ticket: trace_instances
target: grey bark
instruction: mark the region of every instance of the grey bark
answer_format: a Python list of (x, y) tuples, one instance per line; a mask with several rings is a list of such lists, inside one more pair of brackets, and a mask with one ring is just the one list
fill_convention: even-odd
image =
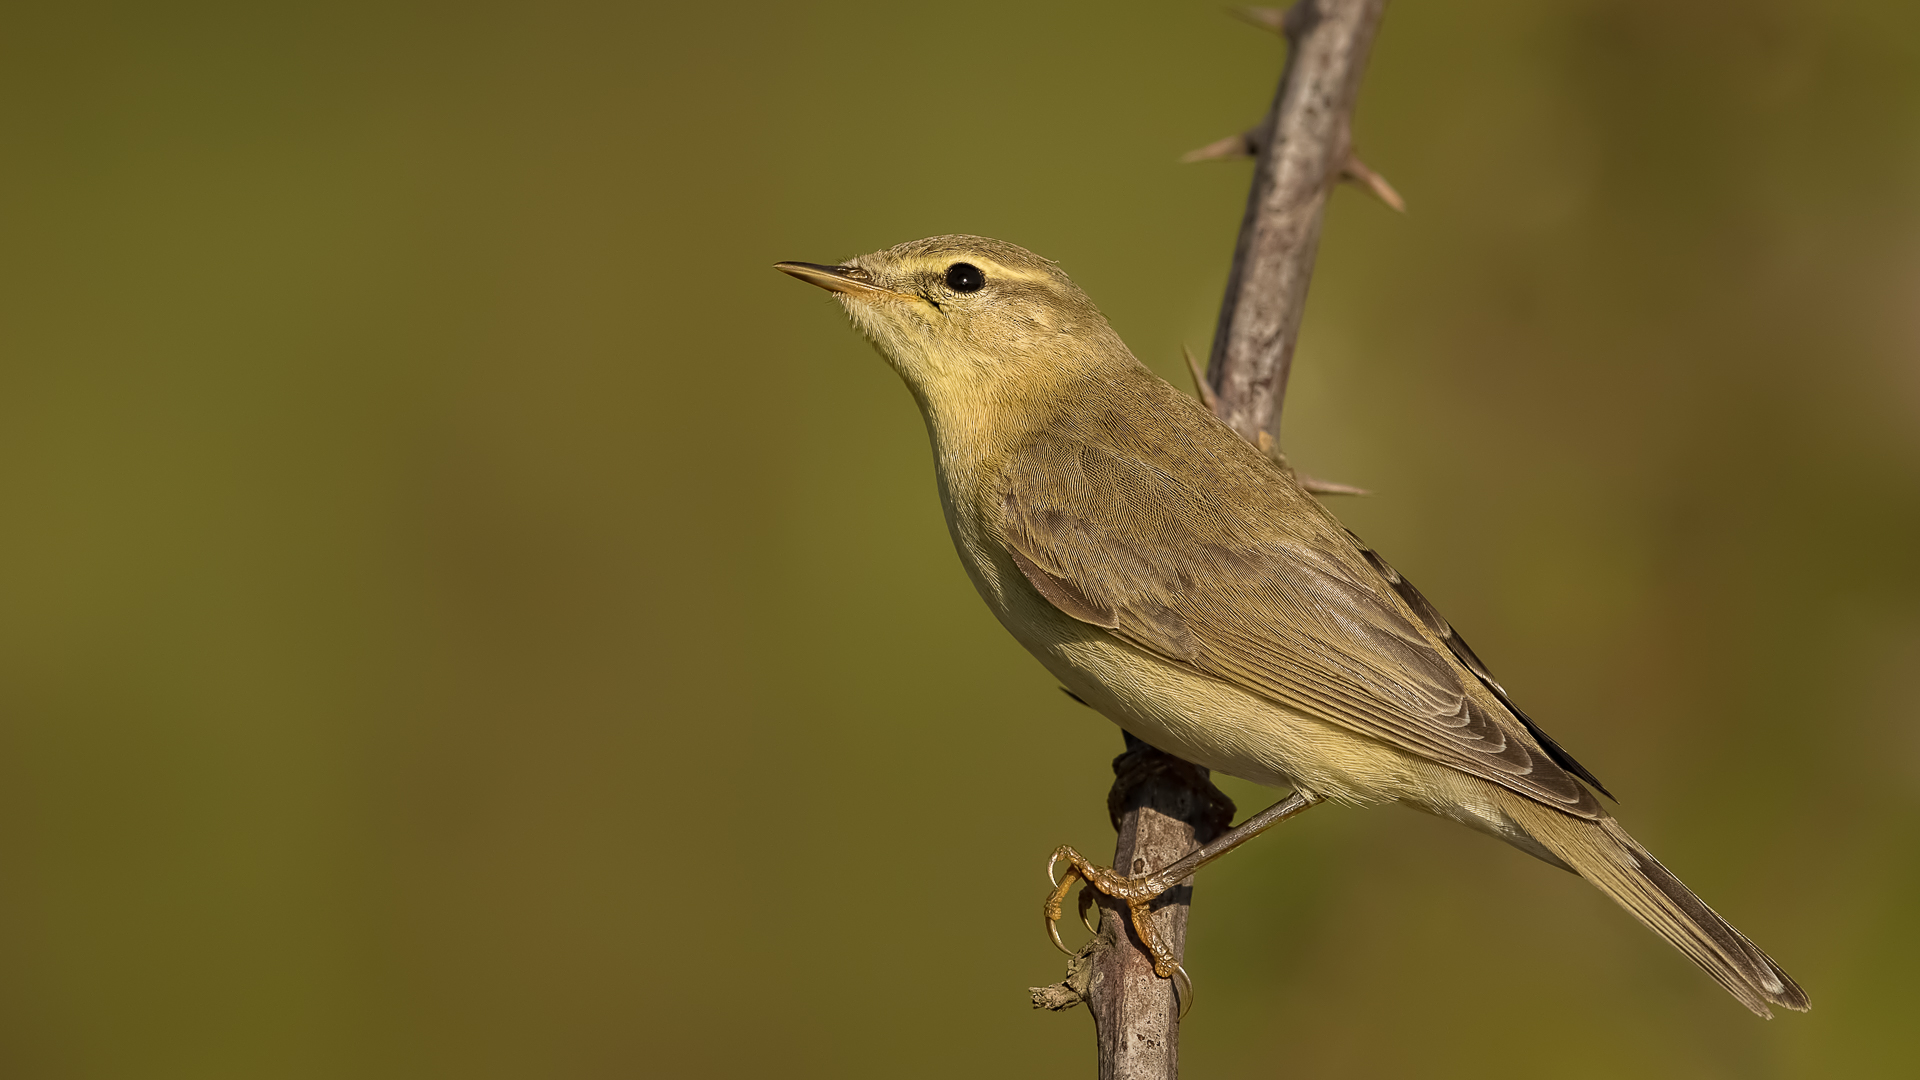
[[(1272, 109), (1249, 140), (1259, 157), (1207, 371), (1215, 413), (1252, 442), (1273, 428), (1279, 415), (1315, 257), (1326, 199), (1350, 159), (1350, 123), (1358, 86), (1386, 0), (1301, 0), (1286, 12), (1248, 11), (1249, 19), (1284, 33), (1291, 45)], [(1099, 931), (1073, 960), (1065, 982), (1032, 990), (1035, 1007), (1058, 1010), (1087, 1002), (1095, 1022), (1101, 1080), (1172, 1080), (1178, 1076), (1179, 1009), (1173, 981), (1159, 978), (1127, 920), (1125, 905), (1102, 896)], [(1227, 829), (1234, 806), (1208, 779), (1207, 770), (1147, 746), (1128, 735), (1128, 751), (1118, 758), (1108, 804), (1118, 835), (1113, 866), (1138, 874), (1166, 867)], [(1155, 931), (1183, 955), (1192, 892), (1191, 879), (1154, 903)]]
[(1317, 250), (1326, 198), (1346, 167), (1351, 152), (1351, 116), (1368, 55), (1386, 0), (1302, 0), (1286, 12), (1279, 27), (1292, 46), (1271, 110), (1251, 139), (1259, 155), (1206, 373), (1223, 420), (1250, 441), (1276, 430)]
[[(1086, 997), (1096, 1023), (1100, 1078), (1177, 1078), (1180, 1010), (1174, 981), (1157, 977), (1151, 957), (1133, 931), (1125, 904), (1101, 895), (1099, 947), (1092, 956)], [(1161, 869), (1226, 831), (1234, 815), (1234, 804), (1207, 779), (1207, 770), (1164, 753), (1128, 735), (1128, 750), (1115, 761), (1116, 781), (1108, 799), (1118, 835), (1113, 865), (1136, 875)], [(1153, 903), (1154, 932), (1178, 954), (1183, 954), (1192, 890), (1190, 878)]]

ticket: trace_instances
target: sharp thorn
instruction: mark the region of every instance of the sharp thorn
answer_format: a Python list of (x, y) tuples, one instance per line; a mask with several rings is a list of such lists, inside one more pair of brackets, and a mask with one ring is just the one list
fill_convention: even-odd
[(1291, 475), (1303, 490), (1317, 495), (1348, 495), (1363, 496), (1373, 494), (1370, 490), (1351, 485), (1315, 478), (1292, 467), (1269, 431), (1260, 431), (1254, 441), (1260, 451), (1282, 469)]
[(1320, 495), (1340, 495), (1365, 496), (1373, 494), (1370, 490), (1337, 482), (1318, 479), (1296, 471), (1296, 480), (1304, 491)]
[(1188, 347), (1183, 344), (1182, 351), (1189, 372), (1194, 382), (1197, 394), (1203, 405), (1211, 412), (1218, 416), (1217, 396), (1208, 382), (1202, 369)]
[(1369, 168), (1355, 156), (1349, 155), (1342, 170), (1341, 178), (1358, 184), (1397, 212), (1406, 213), (1405, 202), (1396, 190), (1381, 176)]
[(1228, 13), (1251, 25), (1278, 34), (1285, 34), (1287, 9), (1277, 8), (1236, 6), (1228, 9)]
[(1178, 161), (1182, 163), (1194, 163), (1203, 161), (1235, 159), (1257, 156), (1257, 145), (1249, 132), (1226, 137), (1184, 154)]

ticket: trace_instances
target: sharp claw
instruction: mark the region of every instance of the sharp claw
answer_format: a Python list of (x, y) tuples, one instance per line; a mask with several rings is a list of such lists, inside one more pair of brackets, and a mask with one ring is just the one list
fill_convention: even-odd
[[(1065, 945), (1058, 934), (1057, 923), (1061, 915), (1061, 905), (1067, 890), (1078, 875), (1076, 870), (1071, 867), (1064, 879), (1055, 883), (1043, 907), (1043, 913), (1048, 935), (1054, 946), (1064, 953), (1074, 955)], [(1048, 866), (1049, 881), (1054, 881), (1054, 867), (1061, 854), (1057, 849), (1054, 856), (1049, 859)]]
[(1088, 912), (1093, 906), (1095, 898), (1095, 891), (1090, 883), (1083, 886), (1078, 896), (1078, 912), (1081, 920), (1091, 933), (1098, 934), (1099, 930), (1097, 922), (1088, 920)]
[(1193, 982), (1183, 966), (1176, 966), (1174, 977), (1176, 995), (1178, 1003), (1178, 1015), (1182, 1020), (1192, 1007), (1194, 996)]

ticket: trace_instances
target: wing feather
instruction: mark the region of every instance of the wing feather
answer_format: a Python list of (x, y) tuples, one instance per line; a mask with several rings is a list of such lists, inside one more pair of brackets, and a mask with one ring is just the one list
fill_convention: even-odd
[(1237, 447), (1208, 438), (1157, 441), (1130, 427), (1127, 410), (1115, 409), (1083, 431), (1049, 429), (1008, 458), (1001, 504), (1002, 540), (1039, 594), (1066, 613), (1152, 652), (1298, 710), (1509, 788), (1554, 808), (1589, 818), (1604, 816), (1593, 796), (1564, 767), (1598, 783), (1512, 707), (1498, 684), (1425, 600), (1306, 496), (1223, 427), (1218, 433)]

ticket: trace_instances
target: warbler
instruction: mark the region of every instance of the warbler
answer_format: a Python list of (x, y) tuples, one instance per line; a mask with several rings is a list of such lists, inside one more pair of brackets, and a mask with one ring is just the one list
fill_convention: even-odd
[[(1090, 299), (1052, 262), (998, 239), (952, 234), (923, 239), (833, 265), (784, 262), (777, 269), (828, 290), (911, 390), (929, 429), (944, 517), (969, 578), (1002, 624), (1076, 697), (1152, 746), (1228, 775), (1294, 791), (1294, 805), (1398, 803), (1460, 822), (1586, 879), (1702, 967), (1754, 1013), (1808, 1008), (1808, 998), (1790, 976), (1672, 875), (1620, 826), (1592, 793), (1601, 783), (1524, 714), (1433, 606), (1299, 485), (1293, 475), (1135, 359)], [(1142, 938), (1144, 901), (1174, 881), (1126, 877), (1068, 854), (1080, 876), (1133, 905)], [(1171, 974), (1172, 957), (1152, 942), (1161, 975)], [(1050, 929), (1064, 884), (1049, 901)]]

